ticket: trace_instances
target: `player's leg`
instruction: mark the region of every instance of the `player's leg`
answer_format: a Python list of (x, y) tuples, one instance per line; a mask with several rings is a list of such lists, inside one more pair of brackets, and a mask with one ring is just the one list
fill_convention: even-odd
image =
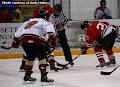
[(109, 61), (110, 62), (106, 62), (110, 65), (111, 64), (116, 64), (116, 63), (115, 57), (112, 50), (115, 40), (117, 36), (116, 30), (112, 30), (112, 32), (108, 34), (101, 40), (101, 44), (102, 48), (106, 51)]
[(100, 64), (101, 65), (95, 66), (97, 67), (101, 67), (105, 66), (105, 61), (103, 56), (102, 49), (101, 48), (96, 46), (94, 49), (94, 50), (96, 54), (96, 56)]
[(50, 69), (51, 70), (53, 70), (58, 71), (59, 69), (60, 68), (56, 67), (55, 62), (56, 62), (54, 58), (54, 51), (53, 53), (54, 49), (49, 45), (46, 45), (46, 49), (47, 57), (47, 62), (49, 63)]
[(32, 72), (33, 73), (32, 69), (33, 67), (34, 61), (31, 61), (27, 60), (25, 64), (25, 70), (24, 81), (36, 81), (36, 78), (31, 77)]
[(26, 55), (23, 54), (22, 62), (20, 66), (20, 71), (23, 72), (25, 68), (25, 63), (27, 59)]
[(39, 46), (37, 49), (37, 56), (39, 60), (39, 68), (41, 75), (41, 82), (54, 82), (54, 80), (53, 79), (49, 79), (47, 76), (48, 72), (47, 71), (48, 63), (47, 65), (47, 60), (46, 47), (44, 46)]
[(57, 32), (58, 34), (58, 38), (62, 48), (65, 56), (65, 60), (69, 62), (70, 62), (71, 65), (75, 65), (74, 64), (72, 60), (72, 57), (69, 45), (67, 41), (67, 36), (66, 38), (65, 30), (62, 30)]
[(41, 82), (54, 82), (54, 80), (53, 79), (49, 79), (47, 76), (48, 73), (46, 69), (47, 69), (48, 65), (46, 59), (42, 59), (41, 61), (40, 59), (39, 65), (39, 69), (41, 73)]
[(114, 55), (112, 50), (106, 50), (106, 51), (109, 61), (108, 63), (111, 64), (116, 64), (116, 59)]
[(48, 61), (50, 66), (50, 70), (55, 70), (56, 72), (60, 69), (57, 67), (56, 68), (54, 57), (54, 53), (53, 52), (47, 56), (47, 61)]
[(36, 50), (34, 45), (32, 44), (26, 44), (21, 46), (23, 47), (23, 48), (25, 52), (27, 57), (27, 61), (25, 63), (25, 72), (24, 79), (22, 80), (27, 81), (36, 81), (36, 78), (31, 77), (32, 72), (33, 73), (32, 69), (34, 64), (34, 61), (36, 57), (36, 53), (35, 50)]

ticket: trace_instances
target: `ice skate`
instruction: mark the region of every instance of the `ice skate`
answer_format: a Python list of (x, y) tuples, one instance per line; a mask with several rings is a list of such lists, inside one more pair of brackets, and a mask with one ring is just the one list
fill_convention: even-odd
[(20, 72), (24, 72), (25, 70), (25, 66), (21, 65), (20, 68)]
[(25, 73), (25, 75), (23, 79), (25, 84), (34, 83), (36, 80), (36, 78), (31, 77), (31, 74), (34, 72), (32, 71)]
[(106, 62), (102, 62), (104, 63), (100, 63), (100, 64), (96, 66), (96, 68), (103, 67), (110, 65), (110, 63)]
[(34, 84), (36, 82), (36, 78), (34, 78), (30, 76), (25, 75), (23, 79), (24, 80), (23, 84)]
[(108, 67), (112, 67), (116, 66), (116, 61), (114, 60), (112, 60), (108, 62), (104, 62), (99, 65), (96, 66), (96, 68), (100, 67), (104, 67), (104, 66)]
[(53, 71), (58, 72), (59, 69), (60, 71), (60, 68), (54, 66), (56, 65), (52, 64), (50, 66), (50, 70), (55, 70)]
[(25, 75), (24, 77), (24, 81), (36, 81), (36, 78), (34, 78), (30, 76)]
[(109, 62), (105, 62), (108, 64), (107, 67), (115, 67), (116, 66), (116, 62), (115, 59), (110, 60)]
[(54, 80), (53, 79), (49, 79), (47, 76), (48, 72), (41, 74), (41, 84), (42, 86), (49, 85), (53, 85)]

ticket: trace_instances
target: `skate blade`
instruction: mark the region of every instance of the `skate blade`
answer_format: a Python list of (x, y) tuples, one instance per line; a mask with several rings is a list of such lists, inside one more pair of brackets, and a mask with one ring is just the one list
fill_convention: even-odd
[(41, 82), (40, 86), (47, 86), (54, 85), (54, 82)]
[(36, 81), (23, 81), (23, 84), (35, 84)]

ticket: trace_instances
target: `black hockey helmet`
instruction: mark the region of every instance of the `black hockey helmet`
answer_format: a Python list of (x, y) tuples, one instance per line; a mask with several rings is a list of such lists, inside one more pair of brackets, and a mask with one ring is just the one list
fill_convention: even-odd
[(84, 30), (89, 27), (89, 21), (83, 21), (80, 26), (82, 30), (83, 29)]
[(54, 7), (54, 16), (58, 17), (62, 11), (62, 5), (60, 4), (56, 4)]
[(101, 0), (100, 3), (101, 6), (105, 6), (106, 4), (106, 0)]
[(57, 4), (55, 5), (54, 6), (54, 10), (57, 11), (62, 11), (62, 5), (61, 4)]

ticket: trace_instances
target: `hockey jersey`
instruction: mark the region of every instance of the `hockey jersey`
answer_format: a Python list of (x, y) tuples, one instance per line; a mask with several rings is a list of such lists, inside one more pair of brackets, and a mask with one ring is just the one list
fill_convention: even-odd
[(27, 21), (21, 25), (15, 34), (15, 37), (20, 38), (20, 40), (24, 43), (31, 43), (29, 42), (33, 43), (31, 42), (40, 43), (41, 43), (41, 40), (43, 40), (47, 42), (48, 38), (48, 33), (51, 32), (55, 34), (55, 32), (54, 25), (51, 23), (43, 19), (39, 18), (32, 18), (34, 19), (29, 19), (31, 20)]
[(91, 46), (94, 41), (98, 41), (102, 38), (104, 38), (104, 36), (111, 32), (112, 28), (112, 27), (109, 26), (109, 23), (105, 22), (103, 22), (93, 21), (90, 25), (86, 32), (86, 41), (87, 41), (86, 45), (88, 48), (91, 47)]

